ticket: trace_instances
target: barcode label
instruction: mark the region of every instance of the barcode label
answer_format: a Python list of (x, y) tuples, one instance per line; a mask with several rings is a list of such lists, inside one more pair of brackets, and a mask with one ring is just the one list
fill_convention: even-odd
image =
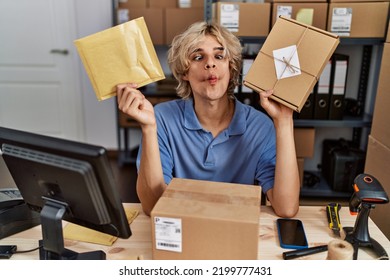
[(238, 32), (239, 28), (239, 5), (235, 4), (221, 4), (220, 20), (220, 24), (232, 32)]
[(331, 32), (337, 34), (335, 35), (344, 36), (350, 36), (352, 19), (352, 8), (334, 8), (333, 11), (332, 15), (331, 28)]
[(155, 237), (156, 249), (161, 250), (171, 251), (178, 252), (182, 252), (182, 226), (181, 219), (177, 218), (158, 217), (154, 217)]

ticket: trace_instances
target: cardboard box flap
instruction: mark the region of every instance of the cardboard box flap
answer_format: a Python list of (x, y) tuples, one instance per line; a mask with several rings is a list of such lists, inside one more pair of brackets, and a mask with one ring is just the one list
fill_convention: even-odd
[[(233, 224), (236, 223), (243, 223), (258, 224), (258, 221), (260, 213), (260, 202), (258, 206), (251, 205), (243, 207), (243, 205), (233, 204), (223, 204), (203, 201), (201, 203), (197, 200), (161, 197), (158, 209), (158, 214), (155, 216), (175, 218), (193, 218), (220, 221), (225, 221)], [(172, 209), (181, 209), (177, 212), (172, 212)]]
[[(339, 43), (339, 37), (333, 34), (315, 27), (301, 23), (295, 20), (279, 17), (247, 74), (244, 81), (244, 85), (258, 91), (273, 89), (274, 93), (271, 98), (286, 105), (296, 111), (300, 111), (328, 61)], [(287, 77), (279, 78), (275, 65), (278, 62), (283, 64), (282, 74)], [(283, 60), (275, 55), (275, 51), (284, 51)], [(291, 50), (285, 51), (286, 48), (291, 48)]]
[(163, 195), (163, 197), (167, 197), (184, 199), (211, 202), (231, 204), (260, 206), (261, 190), (260, 186), (229, 183), (223, 183), (207, 181), (186, 179), (173, 178)]

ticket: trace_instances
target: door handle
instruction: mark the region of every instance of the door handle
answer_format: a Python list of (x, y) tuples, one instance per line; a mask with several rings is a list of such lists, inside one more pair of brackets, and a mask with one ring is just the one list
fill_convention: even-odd
[(57, 54), (68, 55), (69, 53), (70, 52), (66, 49), (53, 49), (49, 52), (53, 54)]

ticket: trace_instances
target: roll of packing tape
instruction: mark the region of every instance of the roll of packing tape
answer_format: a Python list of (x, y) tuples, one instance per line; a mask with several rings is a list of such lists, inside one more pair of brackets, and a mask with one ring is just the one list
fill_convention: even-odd
[(330, 260), (352, 260), (354, 251), (353, 247), (349, 242), (342, 240), (333, 240), (328, 243), (328, 254), (327, 259)]

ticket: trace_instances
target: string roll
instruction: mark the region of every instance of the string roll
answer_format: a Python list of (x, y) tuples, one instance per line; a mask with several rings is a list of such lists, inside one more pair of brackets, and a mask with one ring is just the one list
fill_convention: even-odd
[(328, 244), (328, 251), (327, 260), (352, 260), (354, 251), (353, 246), (348, 242), (344, 240), (335, 240), (337, 239), (330, 241)]

